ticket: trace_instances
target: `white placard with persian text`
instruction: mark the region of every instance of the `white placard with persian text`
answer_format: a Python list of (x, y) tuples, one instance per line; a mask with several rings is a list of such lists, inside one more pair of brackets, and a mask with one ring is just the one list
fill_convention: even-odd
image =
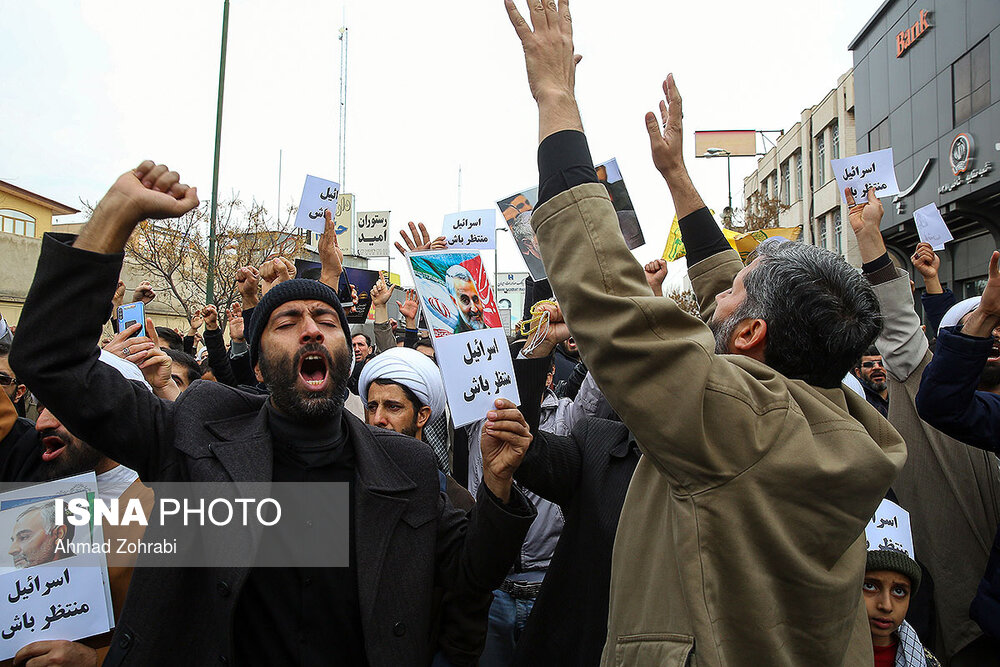
[(832, 168), (842, 197), (845, 189), (850, 188), (857, 204), (867, 202), (867, 192), (870, 187), (874, 187), (876, 196), (880, 199), (899, 193), (894, 167), (892, 147), (881, 150), (831, 161)]

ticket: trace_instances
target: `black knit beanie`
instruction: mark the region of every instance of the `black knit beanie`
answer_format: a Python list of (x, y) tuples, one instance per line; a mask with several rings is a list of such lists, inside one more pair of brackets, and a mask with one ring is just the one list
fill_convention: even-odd
[(921, 568), (914, 560), (904, 553), (891, 550), (874, 550), (867, 553), (866, 571), (888, 571), (900, 573), (908, 577), (911, 583), (911, 596), (918, 590), (921, 579)]
[(247, 337), (251, 366), (255, 367), (259, 358), (260, 338), (274, 310), (284, 303), (299, 300), (319, 300), (329, 305), (337, 311), (342, 329), (346, 338), (350, 339), (350, 330), (345, 311), (335, 291), (325, 284), (315, 280), (299, 278), (285, 281), (270, 289), (263, 297), (253, 311)]

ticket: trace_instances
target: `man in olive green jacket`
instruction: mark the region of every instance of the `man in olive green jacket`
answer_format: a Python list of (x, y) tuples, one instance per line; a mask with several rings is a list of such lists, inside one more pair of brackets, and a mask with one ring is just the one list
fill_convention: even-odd
[[(539, 202), (532, 219), (551, 285), (586, 363), (609, 402), (635, 435), (644, 455), (632, 479), (616, 535), (604, 665), (872, 665), (869, 624), (860, 592), (867, 554), (863, 530), (906, 457), (899, 434), (865, 401), (839, 383), (879, 331), (879, 317), (874, 293), (861, 276), (833, 254), (798, 242), (772, 246), (744, 269), (734, 254), (713, 253), (691, 272), (738, 272), (729, 289), (718, 295), (712, 330), (665, 298), (654, 297), (620, 233), (615, 212), (603, 188), (586, 172), (590, 159), (573, 91), (575, 67), (567, 2), (529, 2), (531, 28), (509, 0), (506, 8), (524, 49), (531, 91), (539, 105)], [(663, 86), (670, 104), (661, 103), (664, 133), (652, 113), (646, 119), (656, 165), (667, 180), (680, 219), (708, 214), (682, 163), (680, 99), (670, 76)]]

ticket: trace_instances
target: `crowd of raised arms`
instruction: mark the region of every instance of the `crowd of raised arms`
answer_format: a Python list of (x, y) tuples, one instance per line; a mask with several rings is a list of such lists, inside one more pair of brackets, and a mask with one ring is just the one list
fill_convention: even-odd
[[(925, 281), (922, 327), (907, 272), (894, 265), (879, 234), (883, 208), (873, 189), (861, 205), (845, 192), (863, 266), (858, 270), (833, 252), (800, 242), (765, 241), (745, 263), (725, 238), (688, 174), (682, 154), (682, 102), (677, 82), (668, 74), (658, 111), (644, 117), (653, 161), (676, 210), (699, 314), (691, 315), (662, 293), (667, 263), (637, 264), (622, 236), (615, 210), (594, 168), (574, 92), (575, 56), (568, 0), (530, 0), (525, 14), (505, 0), (539, 113), (538, 198), (529, 222), (548, 277), (549, 296), (533, 310), (548, 326), (514, 326), (509, 341), (520, 405), (501, 398), (472, 425), (455, 426), (432, 342), (420, 328), (419, 294), (380, 280), (371, 291), (375, 336), (351, 329), (346, 316), (357, 306), (357, 290), (340, 286), (344, 258), (327, 212), (319, 281), (300, 277), (284, 256), (237, 270), (238, 303), (197, 310), (187, 331), (117, 319), (120, 305), (157, 298), (149, 281), (129, 288), (121, 278), (125, 244), (140, 221), (179, 217), (199, 205), (197, 191), (166, 165), (144, 160), (113, 183), (78, 236), (47, 234), (18, 325), (0, 328), (0, 474), (3, 482), (41, 482), (93, 471), (102, 497), (151, 499), (150, 486), (163, 482), (341, 482), (349, 485), (349, 557), (342, 567), (143, 567), (142, 558), (110, 567), (113, 631), (91, 639), (28, 641), (12, 660), (15, 665), (131, 665), (736, 666), (1000, 665), (1000, 253), (993, 253), (984, 295), (960, 302), (938, 282), (939, 257), (925, 242), (910, 259)], [(9, 552), (16, 567), (36, 565), (66, 533), (42, 511), (19, 515)], [(886, 499), (908, 512), (911, 550), (871, 543), (865, 533)], [(408, 254), (447, 246), (412, 222), (397, 248)], [(395, 297), (402, 321), (389, 320), (387, 305)]]

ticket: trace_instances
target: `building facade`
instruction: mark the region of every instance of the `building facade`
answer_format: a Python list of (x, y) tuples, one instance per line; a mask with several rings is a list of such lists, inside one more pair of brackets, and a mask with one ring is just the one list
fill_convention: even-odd
[(919, 290), (923, 282), (908, 260), (919, 240), (913, 220), (913, 210), (932, 203), (936, 204), (955, 239), (941, 253), (940, 279), (961, 298), (980, 294), (985, 285), (989, 256), (1000, 244), (1000, 180), (996, 166), (1000, 141), (1000, 85), (991, 86), (991, 72), (1000, 72), (1000, 0), (887, 0), (863, 27), (848, 47), (853, 52), (857, 154), (892, 146), (900, 194), (884, 202), (883, 235), (896, 263), (910, 272)]
[(800, 120), (778, 138), (771, 149), (759, 159), (756, 170), (744, 179), (744, 199), (746, 203), (754, 192), (768, 199), (777, 199), (789, 208), (779, 214), (778, 224), (784, 227), (803, 226), (802, 241), (827, 248), (845, 256), (851, 263), (858, 265), (860, 261), (855, 240), (847, 224), (847, 210), (839, 195), (830, 160), (855, 155), (855, 115), (854, 80), (851, 70), (838, 78), (837, 85), (819, 103), (802, 111)]
[(52, 231), (53, 219), (56, 216), (79, 213), (78, 210), (6, 182), (0, 180), (0, 232), (31, 238), (41, 238), (47, 231)]

